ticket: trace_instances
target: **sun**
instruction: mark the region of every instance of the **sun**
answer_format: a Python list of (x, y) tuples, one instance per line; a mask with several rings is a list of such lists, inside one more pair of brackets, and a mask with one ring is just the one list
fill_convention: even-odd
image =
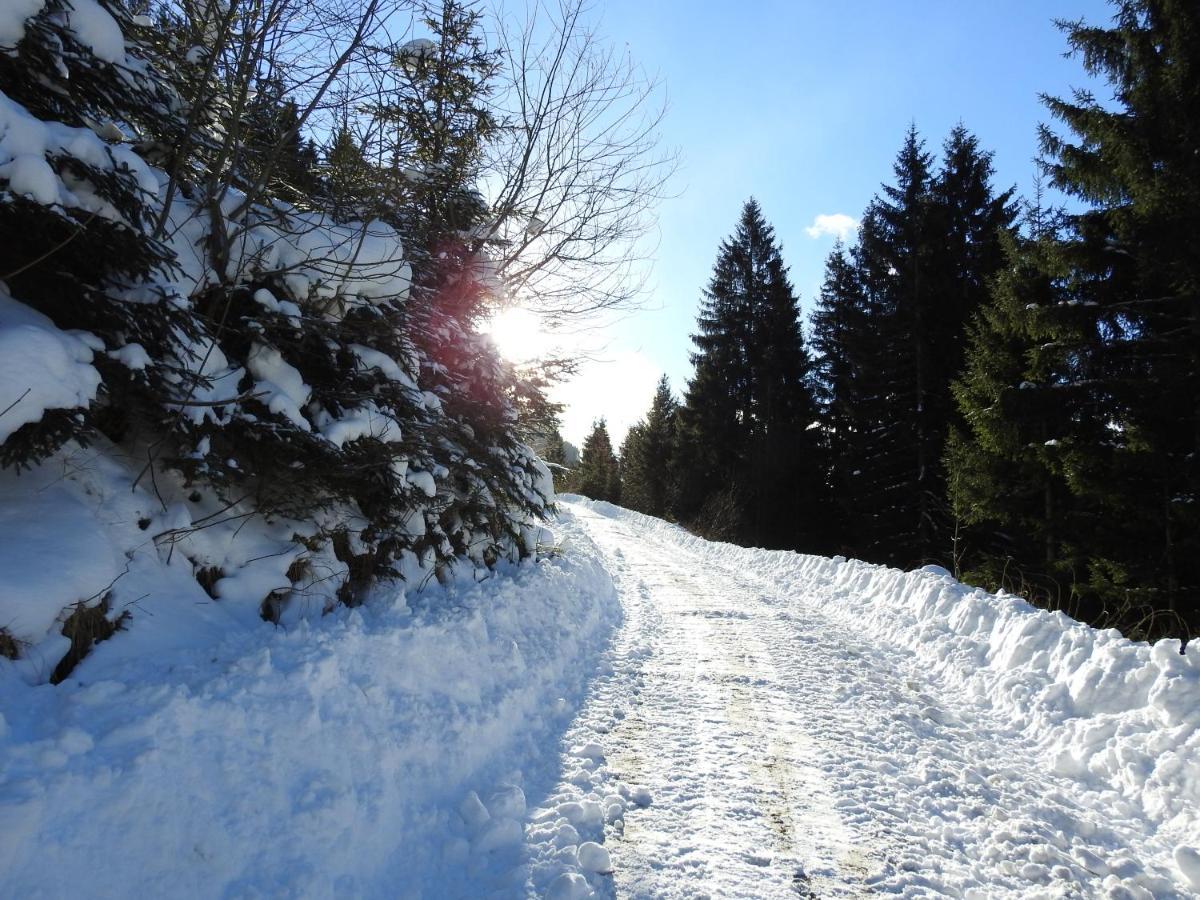
[(496, 314), (486, 325), (483, 332), (490, 336), (503, 356), (512, 363), (524, 363), (543, 355), (549, 350), (551, 342), (549, 336), (542, 330), (539, 317), (529, 309), (515, 307)]

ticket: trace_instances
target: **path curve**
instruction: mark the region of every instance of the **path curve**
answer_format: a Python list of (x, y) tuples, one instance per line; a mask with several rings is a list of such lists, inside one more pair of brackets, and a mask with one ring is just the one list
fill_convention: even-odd
[(611, 674), (597, 680), (572, 732), (577, 740), (593, 735), (604, 748), (604, 763), (594, 775), (629, 797), (632, 785), (645, 797), (607, 825), (605, 841), (613, 866), (606, 890), (619, 897), (860, 897), (878, 894), (967, 897), (1184, 897), (1163, 863), (1170, 855), (1137, 821), (1109, 808), (1112, 798), (1053, 772), (1021, 734), (959, 690), (922, 670), (911, 650), (875, 643), (822, 612), (822, 585), (803, 596), (785, 595), (753, 572), (716, 569), (658, 530), (647, 529), (632, 515), (606, 515), (587, 505), (570, 503), (567, 509), (601, 550), (620, 595), (626, 619), (613, 645)]

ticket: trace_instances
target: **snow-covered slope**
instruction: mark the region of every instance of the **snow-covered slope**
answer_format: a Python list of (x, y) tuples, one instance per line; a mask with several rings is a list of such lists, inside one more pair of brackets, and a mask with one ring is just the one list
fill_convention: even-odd
[[(69, 473), (39, 470), (19, 522), (0, 523), (31, 549), (0, 561), (24, 572), (27, 595), (81, 592), (80, 573), (112, 572), (114, 608), (130, 612), (123, 631), (96, 647), (61, 685), (47, 685), (33, 655), (0, 663), (0, 880), (5, 896), (589, 897), (593, 896), (852, 897), (879, 892), (911, 897), (1187, 897), (1200, 895), (1197, 658), (1167, 643), (1151, 648), (958, 583), (938, 570), (904, 573), (856, 562), (710, 544), (668, 524), (605, 504), (571, 499), (546, 540), (560, 549), (539, 562), (503, 564), (485, 581), (466, 566), (449, 586), (381, 586), (365, 606), (267, 624), (254, 601), (265, 577), (244, 560), (246, 585), (214, 600), (197, 585), (190, 562), (124, 543), (142, 533), (136, 495), (114, 495), (113, 457), (79, 455)], [(275, 539), (259, 526), (237, 546)]]
[[(61, 685), (49, 686), (35, 670), (39, 653), (0, 666), (0, 894), (13, 897), (396, 896), (478, 896), (500, 888), (519, 895), (526, 877), (520, 852), (526, 792), (534, 799), (555, 778), (558, 742), (619, 613), (610, 580), (587, 539), (575, 540), (566, 556), (499, 566), (495, 576), (473, 584), (471, 566), (457, 583), (416, 592), (397, 584), (381, 588), (365, 606), (271, 625), (235, 590), (215, 601), (200, 590), (182, 553), (166, 564), (151, 544), (127, 561), (110, 538), (137, 524), (114, 521), (108, 534), (96, 531), (96, 516), (138, 516), (123, 497), (89, 496), (76, 479), (56, 482), (43, 472), (40, 492), (24, 493), (24, 506), (0, 496), (6, 538), (21, 530), (26, 560), (3, 556), (5, 601), (18, 586), (28, 608), (3, 607), (32, 630), (43, 628), (36, 592), (75, 596), (81, 578), (130, 572), (115, 583), (116, 602), (130, 613), (124, 630), (98, 646)], [(102, 490), (102, 472), (86, 484)], [(555, 538), (573, 538), (569, 524)]]

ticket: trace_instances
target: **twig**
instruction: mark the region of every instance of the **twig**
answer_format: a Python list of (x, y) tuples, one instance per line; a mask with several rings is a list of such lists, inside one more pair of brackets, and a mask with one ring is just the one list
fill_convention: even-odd
[(192, 407), (215, 407), (228, 405), (252, 399), (258, 399), (267, 395), (267, 392), (251, 392), (239, 396), (220, 400), (208, 401), (183, 400), (169, 399), (163, 401), (168, 405)]
[(94, 212), (78, 228), (62, 241), (31, 261), (6, 274), (0, 280), (7, 281), (21, 274), (44, 261), (62, 249), (86, 229), (96, 217), (98, 213)]
[(10, 411), (18, 405), (30, 392), (32, 388), (26, 388), (24, 392), (14, 401), (2, 410), (0, 410), (0, 416), (2, 416)]

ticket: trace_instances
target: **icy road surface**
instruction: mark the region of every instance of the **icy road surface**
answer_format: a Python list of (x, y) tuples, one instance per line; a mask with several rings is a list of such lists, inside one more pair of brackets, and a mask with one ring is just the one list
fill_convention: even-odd
[[(566, 506), (599, 547), (619, 592), (625, 619), (614, 639), (611, 672), (597, 679), (568, 738), (577, 744), (591, 740), (591, 750), (575, 751), (595, 771), (578, 771), (531, 813), (527, 836), (531, 856), (551, 854), (555, 806), (577, 795), (570, 784), (617, 790), (638, 800), (605, 829), (612, 876), (601, 888), (620, 897), (857, 897), (874, 895), (984, 897), (1192, 897), (1169, 843), (1135, 809), (1105, 786), (1057, 774), (1041, 752), (1003, 715), (974, 701), (961, 686), (930, 673), (911, 650), (881, 642), (822, 611), (829, 599), (817, 583), (807, 595), (787, 594), (756, 572), (715, 566), (643, 519), (588, 503)], [(587, 897), (588, 886), (559, 879), (548, 893)]]

